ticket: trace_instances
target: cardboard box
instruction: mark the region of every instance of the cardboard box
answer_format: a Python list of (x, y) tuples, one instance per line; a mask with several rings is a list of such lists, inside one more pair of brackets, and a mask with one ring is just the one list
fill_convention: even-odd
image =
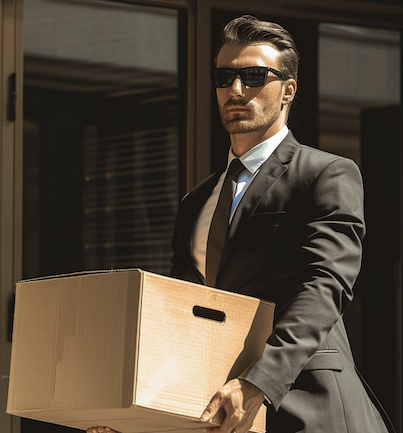
[[(17, 284), (15, 315), (7, 412), (14, 415), (81, 429), (99, 425), (108, 426), (123, 433), (205, 431), (206, 425), (197, 420), (213, 395), (230, 378), (236, 377), (261, 354), (272, 327), (274, 304), (248, 297), (181, 281), (134, 269), (121, 271), (87, 273), (21, 282)], [(265, 432), (265, 408), (263, 405), (252, 429), (258, 432)], [(208, 426), (220, 425), (222, 418), (217, 417)]]

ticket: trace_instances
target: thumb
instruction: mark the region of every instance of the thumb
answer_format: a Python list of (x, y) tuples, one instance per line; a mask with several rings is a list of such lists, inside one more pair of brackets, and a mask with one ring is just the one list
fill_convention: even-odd
[(225, 399), (220, 399), (217, 394), (212, 398), (212, 399), (208, 405), (207, 405), (200, 418), (201, 423), (202, 422), (207, 422), (211, 420), (218, 412), (220, 408), (224, 406), (225, 402)]

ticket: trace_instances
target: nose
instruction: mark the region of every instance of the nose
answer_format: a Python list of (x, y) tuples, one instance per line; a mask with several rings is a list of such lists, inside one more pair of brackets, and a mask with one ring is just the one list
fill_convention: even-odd
[(231, 86), (230, 91), (230, 96), (233, 98), (238, 98), (243, 97), (245, 96), (244, 89), (244, 85), (242, 81), (240, 76), (238, 75), (235, 79)]

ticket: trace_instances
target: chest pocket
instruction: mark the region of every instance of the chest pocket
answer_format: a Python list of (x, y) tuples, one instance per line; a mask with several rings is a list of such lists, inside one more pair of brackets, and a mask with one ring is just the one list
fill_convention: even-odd
[(280, 236), (290, 230), (292, 226), (292, 214), (286, 211), (281, 211), (277, 212), (258, 213), (252, 214), (248, 221), (242, 234), (242, 244), (244, 251), (253, 250), (266, 244), (276, 236)]
[(341, 358), (340, 354), (339, 354), (338, 350), (334, 349), (328, 350), (318, 350), (313, 356), (304, 368), (303, 370), (309, 371), (318, 370), (327, 370), (342, 371), (343, 369)]

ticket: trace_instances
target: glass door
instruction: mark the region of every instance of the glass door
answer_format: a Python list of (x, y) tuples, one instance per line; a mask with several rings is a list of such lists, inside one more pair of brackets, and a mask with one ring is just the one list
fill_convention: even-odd
[(136, 267), (164, 274), (169, 273), (171, 252), (170, 243), (179, 196), (181, 139), (179, 113), (181, 104), (178, 86), (179, 66), (178, 30), (181, 12), (175, 9), (148, 7), (116, 2), (89, 2), (30, 0), (24, 6), (24, 233), (24, 278), (84, 270)]
[[(355, 299), (347, 311), (345, 317), (357, 365), (398, 428), (401, 415), (401, 371), (398, 354), (401, 350), (401, 337), (398, 330), (401, 323), (401, 282), (398, 275), (402, 267), (400, 251), (402, 227), (401, 202), (402, 195), (400, 183), (401, 173), (401, 73), (400, 68), (401, 44), (399, 31), (378, 28), (329, 23), (321, 23), (319, 27), (319, 144), (322, 149), (351, 158), (361, 167), (364, 182), (366, 227), (361, 274), (355, 289)], [(374, 341), (382, 341), (382, 351), (374, 353)]]
[[(24, 208), (23, 235), (23, 279), (79, 271), (118, 268), (138, 268), (168, 275), (170, 268), (171, 240), (180, 192), (183, 146), (183, 123), (179, 121), (187, 86), (179, 86), (179, 75), (186, 82), (182, 74), (186, 67), (186, 46), (178, 37), (179, 28), (186, 25), (186, 13), (179, 9), (147, 7), (113, 1), (85, 1), (29, 0), (24, 3)], [(71, 432), (68, 428), (21, 419), (21, 433)]]

